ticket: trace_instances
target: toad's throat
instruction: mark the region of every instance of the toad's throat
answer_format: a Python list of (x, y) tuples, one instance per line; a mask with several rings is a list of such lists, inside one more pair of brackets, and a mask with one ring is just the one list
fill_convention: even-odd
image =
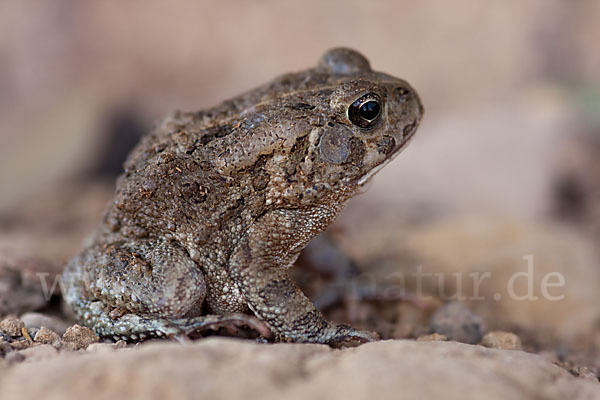
[(387, 165), (401, 153), (407, 146), (409, 142), (412, 138), (416, 129), (409, 133), (409, 135), (404, 140), (401, 146), (395, 151), (391, 153), (378, 165), (373, 168), (364, 175), (359, 178), (357, 182), (357, 186), (363, 186), (376, 174)]

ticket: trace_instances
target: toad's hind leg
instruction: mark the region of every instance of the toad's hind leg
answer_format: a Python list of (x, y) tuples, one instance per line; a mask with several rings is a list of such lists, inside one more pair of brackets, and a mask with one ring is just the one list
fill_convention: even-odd
[(141, 340), (151, 337), (178, 337), (208, 330), (215, 330), (222, 327), (226, 328), (246, 326), (255, 330), (265, 337), (269, 337), (271, 333), (266, 324), (251, 315), (236, 313), (221, 315), (205, 315), (196, 317), (171, 319), (165, 318), (145, 317), (132, 313), (128, 313), (116, 318), (112, 316), (106, 311), (106, 307), (102, 302), (80, 299), (70, 304), (74, 311), (85, 324), (90, 327), (101, 337), (108, 337), (118, 340)]
[(253, 317), (243, 314), (215, 315), (200, 315), (202, 303), (206, 293), (206, 288), (201, 270), (184, 249), (175, 243), (143, 241), (132, 243), (123, 242), (94, 246), (85, 250), (82, 254), (71, 261), (64, 272), (65, 299), (81, 322), (93, 329), (100, 336), (138, 340), (150, 336), (172, 336), (216, 328), (246, 325), (268, 335), (265, 325)]

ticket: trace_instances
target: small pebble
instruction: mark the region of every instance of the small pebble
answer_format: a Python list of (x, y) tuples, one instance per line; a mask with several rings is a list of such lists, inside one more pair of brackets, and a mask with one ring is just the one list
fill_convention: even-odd
[(78, 345), (74, 342), (67, 342), (63, 341), (61, 347), (61, 351), (69, 351), (71, 352), (79, 350)]
[(451, 302), (445, 304), (436, 310), (429, 322), (429, 328), (432, 333), (438, 333), (444, 335), (450, 340), (471, 344), (475, 344), (480, 342), (483, 336), (484, 326), (481, 318), (459, 302)]
[(512, 350), (522, 350), (522, 346), (520, 338), (516, 334), (508, 332), (500, 331), (494, 331), (486, 333), (482, 339), (480, 344), (486, 347), (499, 349)]
[(592, 372), (589, 368), (585, 367), (575, 367), (569, 371), (576, 376), (593, 382), (597, 382), (600, 380), (598, 376)]
[(30, 340), (14, 340), (16, 341), (11, 341), (9, 345), (15, 350), (21, 350), (26, 349), (32, 346), (33, 342), (28, 341)]
[(444, 335), (436, 333), (435, 333), (427, 335), (423, 335), (417, 338), (416, 341), (420, 342), (441, 341), (446, 341), (449, 339)]
[(18, 337), (22, 336), (22, 329), (25, 328), (25, 324), (19, 319), (13, 317), (9, 317), (0, 321), (0, 332), (12, 337)]
[(98, 342), (99, 340), (98, 336), (90, 329), (76, 324), (68, 328), (63, 336), (63, 341), (67, 343), (72, 343), (75, 345), (75, 349), (85, 349), (90, 344)]
[(61, 340), (59, 335), (53, 331), (45, 327), (41, 327), (35, 335), (34, 338), (34, 342), (43, 344), (47, 344), (51, 345), (56, 348), (59, 348), (61, 345)]

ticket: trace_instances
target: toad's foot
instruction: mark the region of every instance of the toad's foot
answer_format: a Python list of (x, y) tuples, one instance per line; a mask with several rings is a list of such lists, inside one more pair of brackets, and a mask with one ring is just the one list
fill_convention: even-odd
[(194, 333), (199, 333), (208, 330), (216, 330), (224, 328), (234, 333), (237, 331), (237, 328), (245, 326), (254, 330), (262, 336), (266, 338), (272, 337), (272, 333), (266, 324), (255, 317), (250, 315), (239, 313), (232, 313), (223, 315), (206, 315), (198, 317), (177, 319), (168, 321), (170, 325), (179, 330), (179, 334), (190, 335)]
[(234, 330), (242, 326), (246, 326), (256, 331), (264, 337), (271, 337), (271, 333), (266, 324), (255, 317), (247, 314), (235, 313), (220, 315), (205, 315), (188, 318), (180, 318), (174, 319), (145, 316), (129, 313), (123, 314), (115, 318), (115, 314), (112, 315), (101, 301), (90, 301), (81, 299), (72, 303), (73, 309), (83, 322), (93, 330), (101, 337), (110, 338), (116, 340), (137, 341), (155, 337), (167, 337), (179, 339), (184, 336), (209, 330), (216, 330), (220, 328), (226, 328)]
[(340, 347), (344, 345), (352, 342), (356, 342), (363, 343), (376, 341), (380, 339), (379, 335), (374, 332), (358, 330), (344, 324), (339, 324), (334, 327), (335, 332), (332, 337), (326, 342), (334, 347)]

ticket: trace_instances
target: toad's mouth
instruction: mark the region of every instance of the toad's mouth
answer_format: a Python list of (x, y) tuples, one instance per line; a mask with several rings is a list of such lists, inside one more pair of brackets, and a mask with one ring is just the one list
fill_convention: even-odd
[(403, 138), (402, 144), (398, 146), (396, 150), (392, 152), (378, 165), (373, 168), (364, 175), (359, 178), (356, 183), (359, 187), (363, 186), (376, 174), (383, 168), (399, 155), (407, 146), (417, 130), (415, 125), (415, 128), (410, 131), (405, 138)]

